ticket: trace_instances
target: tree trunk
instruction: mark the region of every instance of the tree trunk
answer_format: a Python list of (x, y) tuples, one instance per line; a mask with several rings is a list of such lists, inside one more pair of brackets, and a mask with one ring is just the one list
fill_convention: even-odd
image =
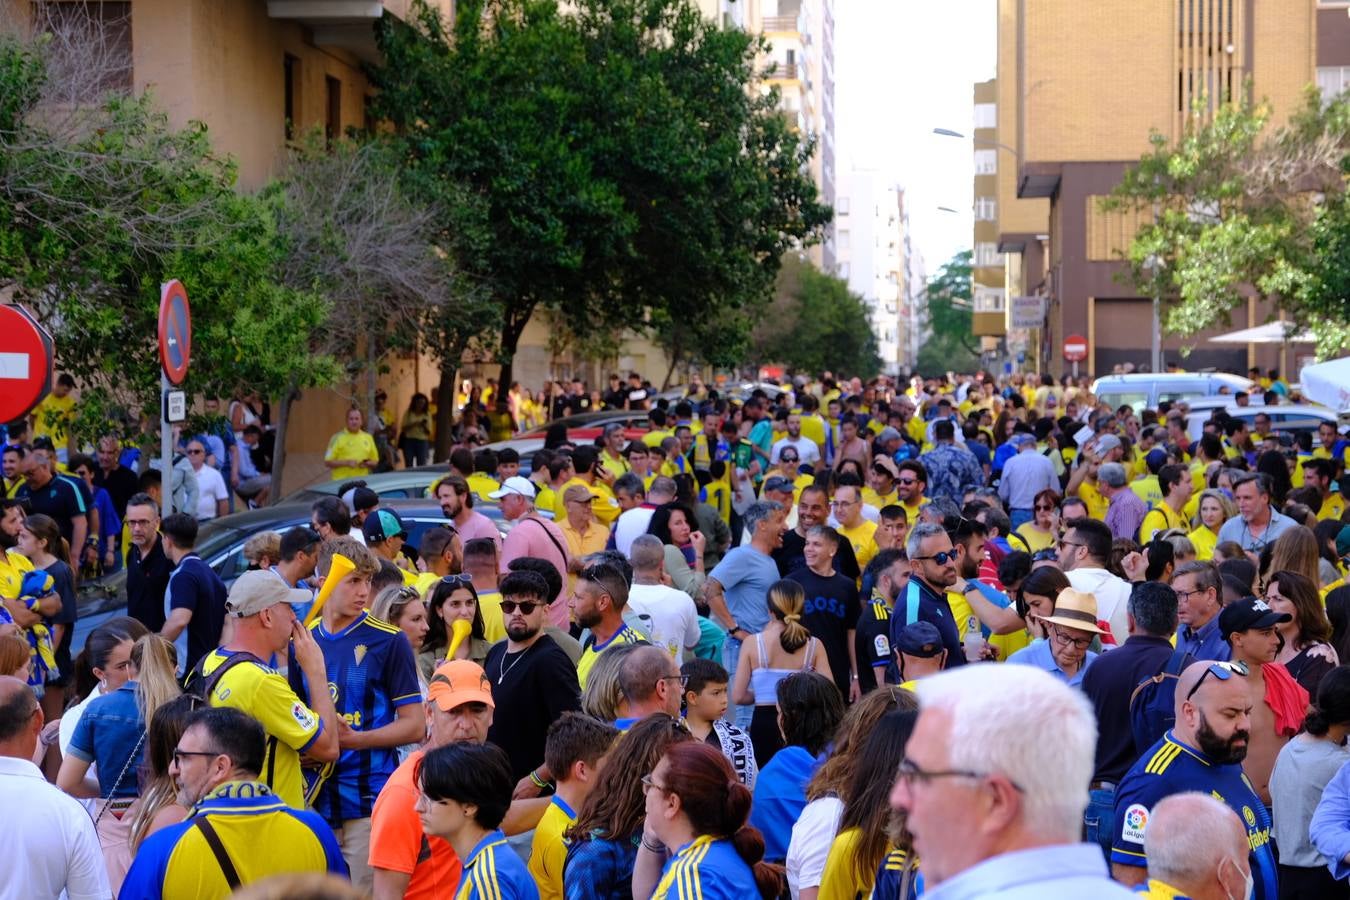
[(436, 390), (435, 442), (434, 447), (433, 462), (441, 461), (449, 459), (453, 437), (458, 353), (452, 358), (448, 356), (442, 360), (439, 372), (440, 376)]
[(298, 394), (294, 380), (287, 387), (281, 398), (278, 412), (272, 466), (272, 480), (270, 490), (271, 504), (275, 505), (282, 497), (284, 493), (283, 478), (286, 453), (286, 443), (291, 407)]
[(500, 390), (507, 390), (513, 379), (513, 362), (520, 338), (534, 308), (534, 304), (529, 304), (527, 308), (521, 310), (514, 316), (509, 314), (505, 317), (502, 328), (501, 341), (498, 353), (500, 368), (497, 379)]

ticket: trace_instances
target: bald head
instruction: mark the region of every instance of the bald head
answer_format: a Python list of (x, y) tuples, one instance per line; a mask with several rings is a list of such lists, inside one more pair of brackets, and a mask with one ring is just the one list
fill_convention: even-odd
[(43, 724), (43, 718), (38, 701), (32, 690), (23, 680), (10, 676), (0, 676), (0, 756), (31, 759), (35, 750), (37, 738)]
[(1197, 662), (1188, 667), (1179, 678), (1175, 697), (1176, 720), (1173, 731), (1180, 741), (1203, 752), (1216, 764), (1239, 763), (1245, 758), (1251, 726), (1250, 716), (1254, 703), (1252, 695), (1253, 687), (1240, 663), (1216, 662)]
[(1210, 796), (1195, 791), (1168, 796), (1155, 806), (1147, 823), (1144, 838), (1149, 877), (1165, 882), (1185, 895), (1197, 898), (1231, 896), (1243, 896), (1245, 878), (1249, 868), (1249, 845), (1245, 829), (1238, 817), (1229, 807)]

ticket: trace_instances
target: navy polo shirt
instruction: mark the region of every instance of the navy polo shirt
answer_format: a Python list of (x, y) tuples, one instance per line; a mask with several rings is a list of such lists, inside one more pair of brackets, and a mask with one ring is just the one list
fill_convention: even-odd
[(890, 642), (892, 647), (898, 646), (898, 636), (906, 625), (915, 621), (927, 621), (934, 625), (938, 630), (947, 653), (945, 668), (951, 668), (966, 664), (961, 632), (954, 618), (945, 594), (936, 592), (919, 577), (912, 576), (904, 593), (897, 599), (890, 623)]
[(1119, 783), (1138, 756), (1134, 741), (1129, 712), (1130, 699), (1138, 684), (1163, 671), (1174, 650), (1167, 639), (1150, 635), (1132, 635), (1112, 652), (1102, 653), (1086, 671), (1080, 687), (1092, 704), (1099, 728), (1093, 782)]

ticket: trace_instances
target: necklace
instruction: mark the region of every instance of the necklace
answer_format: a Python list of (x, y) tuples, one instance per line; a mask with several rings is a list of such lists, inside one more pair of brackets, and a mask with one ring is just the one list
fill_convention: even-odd
[(506, 657), (510, 653), (504, 653), (499, 665), (499, 677), (496, 683), (500, 686), (503, 683), (505, 676), (519, 664), (532, 648), (534, 645), (533, 643), (518, 653), (516, 659), (512, 662), (510, 666), (506, 666)]

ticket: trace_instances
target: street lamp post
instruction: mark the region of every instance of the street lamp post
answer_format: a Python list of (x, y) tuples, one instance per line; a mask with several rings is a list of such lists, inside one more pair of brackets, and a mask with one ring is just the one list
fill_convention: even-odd
[(1154, 289), (1152, 294), (1151, 333), (1151, 371), (1159, 374), (1162, 370), (1161, 330), (1160, 313), (1160, 293), (1157, 287), (1156, 276), (1165, 266), (1165, 262), (1158, 256), (1151, 254), (1145, 259), (1143, 267), (1154, 276)]

